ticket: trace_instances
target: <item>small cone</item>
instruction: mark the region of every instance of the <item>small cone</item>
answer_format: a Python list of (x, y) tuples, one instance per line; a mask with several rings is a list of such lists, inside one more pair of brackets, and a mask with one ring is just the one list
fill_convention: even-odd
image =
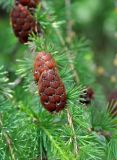
[(26, 43), (28, 40), (29, 35), (33, 32), (35, 33), (39, 32), (39, 27), (36, 23), (36, 22), (30, 13), (25, 7), (20, 4), (19, 4), (15, 6), (11, 12), (11, 21), (14, 32), (16, 36), (17, 37), (18, 37), (20, 42), (22, 43)]

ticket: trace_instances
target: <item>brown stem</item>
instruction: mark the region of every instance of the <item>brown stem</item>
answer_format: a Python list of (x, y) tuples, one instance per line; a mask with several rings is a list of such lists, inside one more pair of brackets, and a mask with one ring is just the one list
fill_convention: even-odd
[(74, 153), (77, 157), (78, 152), (79, 148), (78, 150), (77, 139), (77, 137), (75, 133), (74, 125), (73, 124), (73, 120), (69, 110), (69, 108), (67, 108), (67, 114), (69, 126), (71, 127), (73, 134), (73, 139), (70, 139), (73, 141), (74, 147)]

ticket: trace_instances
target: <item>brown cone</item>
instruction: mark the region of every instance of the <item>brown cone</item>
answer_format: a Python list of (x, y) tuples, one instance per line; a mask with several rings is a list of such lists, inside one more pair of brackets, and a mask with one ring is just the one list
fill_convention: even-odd
[(61, 111), (65, 107), (66, 103), (66, 93), (64, 85), (59, 76), (56, 70), (53, 69), (49, 70), (51, 69), (47, 70), (46, 70), (42, 73), (40, 78), (38, 82), (39, 93), (41, 102), (45, 109), (49, 111), (50, 112), (56, 111), (57, 112)]
[(33, 33), (31, 32), (37, 33), (37, 30), (39, 33), (39, 26), (37, 26), (36, 22), (30, 13), (25, 7), (20, 4), (19, 4), (15, 6), (11, 12), (11, 21), (14, 32), (16, 36), (17, 37), (18, 37), (20, 42), (22, 43), (26, 43), (28, 40), (29, 34)]

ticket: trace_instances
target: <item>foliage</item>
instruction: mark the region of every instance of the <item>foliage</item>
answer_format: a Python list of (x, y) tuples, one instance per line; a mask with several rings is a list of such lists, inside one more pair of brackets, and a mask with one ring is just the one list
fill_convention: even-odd
[[(0, 89), (0, 160), (35, 160), (39, 159), (58, 160), (112, 160), (117, 159), (117, 120), (110, 115), (108, 111), (101, 87), (96, 81), (95, 66), (93, 52), (90, 47), (90, 42), (83, 38), (74, 34), (75, 29), (71, 21), (72, 14), (76, 14), (76, 10), (72, 13), (72, 10), (80, 3), (75, 0), (70, 5), (70, 1), (52, 2), (51, 1), (47, 2), (43, 0), (42, 3), (43, 8), (40, 4), (35, 12), (35, 17), (41, 25), (43, 35), (40, 37), (34, 34), (30, 35), (29, 40), (25, 47), (20, 46), (18, 50), (19, 54), (15, 56), (16, 61), (13, 68), (12, 78), (1, 66), (0, 69), (0, 80), (1, 84)], [(56, 62), (60, 76), (65, 85), (67, 96), (67, 104), (65, 109), (59, 113), (49, 114), (43, 107), (39, 99), (37, 86), (33, 79), (33, 66), (35, 57), (39, 51), (46, 51), (47, 53), (51, 53)], [(91, 105), (87, 106), (80, 104), (81, 96), (89, 85), (95, 90), (95, 99)], [(15, 2), (9, 0), (5, 2), (2, 0), (0, 4), (9, 11), (10, 6)], [(16, 41), (12, 36), (14, 45), (16, 45)], [(96, 9), (94, 6), (94, 13)], [(90, 7), (92, 7), (90, 2)]]

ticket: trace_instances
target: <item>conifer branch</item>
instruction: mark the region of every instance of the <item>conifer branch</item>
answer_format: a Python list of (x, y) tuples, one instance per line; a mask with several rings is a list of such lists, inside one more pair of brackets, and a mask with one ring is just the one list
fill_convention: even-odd
[[(16, 160), (14, 152), (12, 145), (12, 141), (10, 137), (7, 132), (6, 133), (3, 129), (3, 132), (2, 132), (6, 142), (9, 149), (9, 151), (11, 155), (12, 160)], [(2, 128), (3, 127), (2, 116), (0, 113), (0, 128)]]
[(67, 114), (68, 122), (72, 130), (74, 136), (73, 139), (74, 149), (74, 153), (77, 157), (78, 151), (77, 138), (75, 132), (74, 125), (73, 124), (73, 120), (69, 110), (69, 108), (67, 108)]
[[(35, 17), (42, 28), (43, 36), (39, 36), (35, 35), (36, 38), (32, 38), (32, 42), (28, 42), (29, 45), (28, 56), (23, 59), (25, 60), (20, 60), (19, 68), (17, 71), (17, 75), (19, 75), (15, 81), (10, 83), (6, 72), (2, 72), (2, 67), (0, 67), (0, 102), (3, 100), (2, 104), (0, 103), (0, 127), (1, 131), (0, 148), (0, 159), (12, 159), (10, 160), (22, 159), (26, 160), (31, 159), (44, 159), (77, 160), (115, 160), (117, 156), (117, 144), (116, 119), (113, 117), (110, 118), (107, 113), (98, 111), (93, 105), (91, 110), (91, 106), (86, 109), (76, 101), (83, 99), (79, 96), (84, 94), (84, 88), (80, 89), (79, 83), (80, 79), (82, 84), (91, 84), (81, 80), (83, 76), (88, 81), (90, 73), (88, 72), (87, 62), (91, 62), (87, 58), (92, 59), (87, 52), (86, 42), (82, 38), (77, 44), (73, 28), (73, 19), (71, 10), (76, 4), (77, 0), (64, 0), (59, 3), (61, 8), (58, 8), (56, 1), (50, 2), (50, 7), (48, 0), (44, 0), (40, 2), (46, 5), (45, 9), (39, 6), (36, 12)], [(47, 113), (38, 101), (36, 83), (34, 86), (33, 70), (33, 65), (36, 53), (43, 50), (51, 53), (56, 62), (58, 68), (60, 68), (60, 76), (65, 84), (67, 95), (66, 93), (68, 107), (64, 110), (62, 114), (54, 114), (55, 116)], [(57, 21), (56, 16), (53, 11), (57, 9), (62, 9), (63, 6), (65, 13), (62, 18), (66, 20), (65, 29), (59, 27), (64, 21)], [(2, 7), (10, 9), (14, 5), (14, 0), (8, 0), (5, 2), (1, 0), (0, 4)], [(13, 103), (16, 106), (12, 108), (10, 104), (4, 103), (6, 98), (13, 98)], [(17, 43), (16, 45), (11, 53), (13, 59), (19, 47)], [(60, 52), (55, 50), (53, 45), (49, 43), (55, 40), (57, 48), (60, 48)], [(12, 89), (21, 83), (21, 85), (13, 92), (16, 93), (12, 95)], [(97, 100), (101, 103), (100, 96), (96, 101), (96, 106), (98, 105)], [(75, 49), (78, 49), (78, 58), (75, 52)], [(95, 77), (92, 75), (91, 81), (94, 81)], [(6, 124), (9, 131), (8, 133), (5, 129)], [(73, 79), (77, 83), (74, 87)], [(86, 60), (85, 58), (85, 51), (87, 56)], [(45, 10), (50, 13), (44, 13)], [(61, 50), (65, 52), (64, 56)], [(101, 97), (104, 95), (98, 93)], [(52, 4), (54, 8), (50, 8)], [(69, 65), (69, 69), (65, 68)], [(75, 56), (78, 61), (75, 61)], [(99, 87), (93, 86), (97, 89)], [(54, 34), (50, 34), (54, 31)], [(2, 116), (2, 111), (4, 115)], [(6, 149), (8, 150), (6, 154)], [(30, 50), (31, 54), (29, 54)]]
[(41, 127), (48, 137), (53, 145), (58, 151), (61, 156), (62, 156), (64, 160), (69, 160), (68, 156), (64, 154), (64, 153), (56, 142), (53, 138), (51, 134), (50, 134), (46, 128), (42, 127)]

